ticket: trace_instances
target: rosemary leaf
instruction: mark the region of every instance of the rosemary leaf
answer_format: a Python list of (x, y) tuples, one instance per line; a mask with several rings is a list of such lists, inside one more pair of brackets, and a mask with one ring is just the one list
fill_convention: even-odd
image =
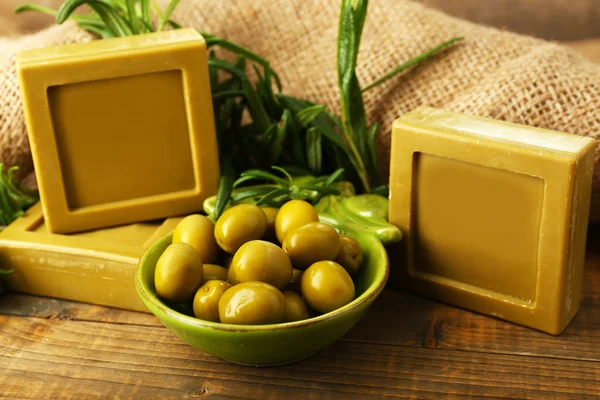
[(293, 165), (283, 165), (282, 168), (284, 168), (289, 173), (297, 176), (310, 175), (311, 171), (308, 169), (303, 168)]
[(272, 166), (272, 169), (274, 169), (278, 171), (283, 173), (286, 177), (288, 181), (288, 184), (291, 185), (293, 184), (293, 179), (291, 175), (284, 169), (278, 166)]
[(409, 68), (422, 62), (432, 57), (444, 49), (456, 42), (464, 39), (464, 37), (455, 37), (429, 50), (424, 53), (409, 60), (402, 64), (386, 74), (381, 78), (364, 88), (362, 91), (365, 92), (377, 86)]
[(358, 55), (362, 34), (363, 28), (367, 13), (368, 5), (368, 0), (357, 0), (355, 7), (354, 13), (355, 27), (355, 38), (356, 36), (355, 45), (355, 54)]
[(267, 171), (262, 170), (258, 169), (251, 169), (253, 170), (248, 170), (242, 173), (240, 179), (246, 177), (251, 177), (257, 180), (262, 180), (267, 181), (284, 186), (289, 185), (289, 182)]
[(150, 22), (145, 20), (144, 18), (140, 19), (140, 20), (147, 33), (153, 32), (153, 28), (151, 24), (151, 20)]
[(283, 196), (289, 193), (289, 189), (276, 189), (261, 197), (256, 203), (256, 205), (260, 206), (267, 205), (277, 205), (272, 203), (277, 197)]
[(57, 24), (62, 24), (65, 20), (69, 18), (74, 11), (79, 7), (86, 4), (95, 12), (96, 12), (113, 34), (115, 36), (125, 36), (132, 35), (131, 29), (123, 18), (116, 10), (105, 3), (98, 0), (67, 0), (62, 4), (57, 13), (56, 20)]
[(136, 4), (137, 0), (127, 0), (126, 7), (130, 25), (131, 25), (131, 29), (133, 34), (139, 34), (140, 32), (140, 24), (138, 16), (136, 10)]
[[(23, 4), (18, 6), (13, 10), (16, 14), (26, 12), (33, 11), (52, 16), (57, 17), (57, 11), (37, 4)], [(89, 15), (70, 14), (69, 18), (79, 23), (84, 22), (91, 25), (96, 26), (103, 23), (97, 16)]]
[(389, 198), (389, 186), (387, 185), (382, 185), (375, 188), (371, 191), (371, 193), (380, 195), (387, 198), (388, 196)]
[(341, 177), (344, 172), (344, 170), (343, 168), (339, 168), (325, 180), (324, 185), (326, 187), (328, 187), (335, 182)]
[(271, 187), (266, 187), (260, 186), (262, 187), (255, 187), (240, 191), (232, 194), (231, 199), (232, 203), (236, 203), (249, 198), (255, 198), (253, 197), (263, 196), (272, 191), (274, 189)]
[(159, 31), (163, 30), (165, 26), (168, 22), (171, 16), (178, 4), (179, 4), (180, 0), (171, 0), (164, 12), (161, 16), (161, 18), (157, 31)]
[(317, 185), (303, 184), (305, 185), (300, 185), (300, 188), (304, 190), (309, 190), (317, 192), (321, 194), (330, 195), (339, 195), (340, 193), (338, 189), (330, 187), (319, 186)]
[(150, 0), (140, 0), (141, 11), (142, 15), (142, 20), (141, 18), (142, 23), (146, 28), (148, 32), (152, 32), (153, 30), (152, 26), (151, 5)]
[(173, 20), (169, 20), (167, 23), (174, 29), (181, 29), (182, 27), (181, 25)]
[(114, 35), (112, 31), (104, 27), (99, 27), (93, 24), (89, 24), (85, 22), (79, 22), (78, 25), (83, 29), (87, 30), (100, 36), (104, 39), (106, 39), (114, 37)]
[(237, 78), (244, 78), (246, 75), (244, 71), (239, 69), (232, 63), (222, 59), (214, 58), (216, 59), (209, 59), (208, 62), (209, 67), (214, 67), (225, 71), (229, 73)]
[[(331, 114), (327, 111), (325, 111), (312, 120), (312, 125), (317, 127), (327, 138), (329, 140), (345, 152), (348, 152), (348, 147), (340, 137), (332, 125), (326, 120)], [(281, 94), (278, 94), (277, 97), (284, 105), (287, 108), (293, 113), (297, 115), (301, 111), (310, 107), (315, 106), (315, 104), (304, 100)], [(329, 120), (334, 123), (337, 118)]]
[(378, 132), (379, 125), (380, 124), (376, 123), (371, 126), (368, 136), (369, 156), (371, 177), (371, 181), (375, 187), (380, 185), (379, 167), (377, 163), (376, 148), (375, 140)]
[(247, 58), (261, 65), (266, 70), (271, 70), (272, 75), (275, 80), (276, 85), (279, 91), (281, 91), (281, 84), (279, 76), (271, 69), (269, 62), (255, 53), (244, 47), (225, 39), (204, 32), (200, 32), (205, 39), (208, 48), (217, 45), (224, 49), (246, 57)]
[(244, 92), (240, 90), (226, 90), (218, 92), (213, 92), (212, 96), (213, 100), (218, 100), (227, 98), (232, 97), (236, 97), (245, 96)]
[(231, 162), (231, 160), (228, 155), (223, 155), (221, 159), (220, 173), (221, 173), (214, 214), (215, 222), (220, 217), (229, 201), (233, 187), (233, 183), (235, 178), (235, 171)]
[(262, 129), (266, 131), (270, 125), (270, 121), (268, 116), (256, 92), (249, 81), (245, 76), (241, 81), (242, 89), (245, 94), (249, 106), (249, 110), (254, 122), (256, 122)]
[(325, 106), (321, 105), (314, 105), (301, 110), (296, 114), (296, 118), (298, 122), (302, 127), (306, 127), (313, 122), (313, 120), (319, 116), (325, 110)]
[(320, 174), (322, 165), (322, 135), (320, 131), (316, 127), (312, 127), (307, 130), (306, 137), (306, 145), (307, 159), (308, 165), (311, 170), (314, 174)]
[(362, 160), (367, 160), (368, 156), (367, 141), (367, 137), (366, 114), (361, 89), (355, 73), (350, 84), (348, 96), (348, 102), (350, 106), (350, 112), (349, 117), (352, 128), (351, 133), (359, 155)]

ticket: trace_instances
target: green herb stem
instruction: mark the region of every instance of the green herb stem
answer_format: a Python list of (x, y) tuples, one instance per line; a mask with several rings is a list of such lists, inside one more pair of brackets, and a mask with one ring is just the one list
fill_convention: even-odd
[(407, 61), (386, 74), (382, 77), (369, 85), (362, 90), (363, 93), (375, 87), (388, 80), (407, 69), (420, 63), (432, 57), (444, 49), (456, 42), (464, 39), (464, 37), (455, 37)]

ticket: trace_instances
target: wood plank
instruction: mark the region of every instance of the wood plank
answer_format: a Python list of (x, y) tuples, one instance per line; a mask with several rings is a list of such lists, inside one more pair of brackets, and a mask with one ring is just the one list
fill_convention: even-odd
[[(565, 333), (557, 337), (426, 299), (422, 297), (385, 289), (362, 321), (345, 338), (357, 342), (499, 353), (504, 354), (533, 355), (584, 360), (600, 360), (598, 345), (600, 338), (600, 297), (589, 295), (585, 297), (580, 311)], [(0, 305), (0, 314), (28, 316), (50, 319), (92, 321), (143, 326), (163, 326), (153, 315), (59, 300), (12, 294), (1, 298)]]
[(137, 325), (158, 326), (162, 326), (159, 320), (152, 314), (136, 312), (107, 307), (88, 304), (59, 299), (48, 298), (15, 293), (8, 293), (0, 296), (0, 314), (19, 316), (24, 316), (63, 320), (70, 320), (91, 321)]
[(531, 355), (569, 359), (600, 361), (600, 297), (586, 297), (578, 314), (564, 333), (559, 336), (554, 336), (510, 323), (408, 294), (385, 290), (371, 309), (355, 328), (346, 335), (346, 339), (357, 342), (482, 352), (489, 353), (521, 355)]
[(302, 362), (275, 368), (253, 368), (234, 365), (193, 349), (164, 328), (5, 316), (0, 318), (0, 387), (3, 395), (8, 397), (49, 399), (64, 398), (189, 398), (207, 396), (245, 398), (265, 398), (296, 397), (316, 399), (382, 397), (398, 397), (439, 398), (440, 394), (455, 396), (556, 399), (589, 398), (597, 394), (600, 387), (600, 363), (584, 361), (559, 360), (541, 357), (484, 354), (452, 350), (417, 348), (340, 341), (324, 351)]

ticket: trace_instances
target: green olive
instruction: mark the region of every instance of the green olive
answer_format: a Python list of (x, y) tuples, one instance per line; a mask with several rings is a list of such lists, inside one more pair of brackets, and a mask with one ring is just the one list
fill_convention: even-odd
[(182, 219), (177, 225), (173, 233), (172, 243), (184, 242), (192, 246), (199, 254), (203, 262), (208, 263), (213, 263), (217, 258), (219, 248), (214, 237), (214, 229), (215, 225), (207, 217), (197, 214), (193, 214)]
[(289, 232), (284, 240), (282, 248), (288, 255), (294, 267), (303, 270), (307, 268), (315, 262), (325, 260), (333, 260), (337, 257), (340, 250), (340, 236), (335, 229), (328, 225), (321, 222), (311, 222), (301, 227)]
[(275, 223), (276, 217), (280, 209), (269, 207), (264, 207), (263, 210), (267, 217), (267, 227), (264, 239), (270, 241), (275, 242), (276, 238), (275, 231)]
[(193, 312), (196, 317), (203, 320), (215, 322), (219, 322), (219, 314), (218, 305), (221, 297), (232, 285), (222, 280), (212, 280), (207, 282), (198, 289), (193, 300)]
[(227, 280), (228, 270), (225, 268), (218, 265), (212, 264), (203, 264), (203, 283), (213, 280), (220, 280), (225, 281)]
[(364, 257), (363, 252), (357, 240), (353, 238), (344, 235), (340, 235), (340, 240), (341, 244), (340, 251), (335, 261), (344, 267), (350, 275), (355, 275), (359, 270), (362, 264)]
[(283, 295), (285, 299), (285, 313), (284, 322), (290, 322), (302, 320), (310, 318), (310, 315), (307, 306), (305, 302), (300, 295), (293, 291), (284, 291)]
[(302, 200), (291, 200), (283, 205), (280, 209), (276, 217), (275, 224), (275, 230), (277, 239), (281, 244), (284, 241), (286, 234), (308, 223), (320, 221), (317, 212), (311, 204)]
[(178, 242), (180, 243), (173, 243), (167, 247), (158, 260), (155, 269), (155, 287), (158, 294), (163, 299), (174, 302), (181, 302), (190, 300), (202, 282), (203, 276), (203, 266), (201, 257), (193, 247), (186, 243)]
[(251, 204), (240, 204), (225, 211), (217, 221), (214, 233), (217, 242), (220, 247), (228, 253), (233, 254), (245, 243), (254, 240), (261, 239), (265, 234), (267, 226), (267, 218), (265, 212), (258, 206)]
[(344, 268), (337, 263), (332, 261), (320, 261), (312, 265), (303, 273), (301, 283), (302, 294), (309, 305), (316, 310), (322, 313), (326, 313), (337, 309), (349, 303), (354, 299), (355, 291), (354, 284), (350, 276)]
[(275, 287), (267, 283), (261, 282), (245, 282), (234, 286), (227, 290), (221, 297), (219, 301), (219, 314), (221, 323), (256, 325), (282, 323), (285, 315), (285, 299), (282, 293)]
[(235, 284), (243, 282), (255, 281), (259, 281), (271, 284), (279, 289), (283, 289), (289, 282), (292, 276), (292, 265), (287, 255), (281, 248), (274, 244), (263, 240), (255, 240), (247, 243), (240, 247), (234, 256), (228, 274), (228, 279), (230, 283)]

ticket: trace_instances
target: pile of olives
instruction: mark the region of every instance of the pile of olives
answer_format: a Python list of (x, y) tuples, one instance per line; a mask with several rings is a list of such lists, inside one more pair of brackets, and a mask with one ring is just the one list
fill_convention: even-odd
[(319, 221), (317, 213), (310, 203), (300, 200), (291, 200), (278, 209), (264, 208), (250, 204), (236, 205), (225, 211), (215, 224), (205, 216), (195, 214), (183, 218), (174, 230), (172, 242), (158, 260), (155, 271), (155, 288), (160, 298), (173, 303), (191, 303), (194, 315), (201, 320), (234, 324), (270, 324), (303, 320), (320, 313), (327, 313), (346, 305), (354, 299), (355, 289), (351, 276), (359, 272), (363, 259), (363, 253), (357, 240), (340, 234), (332, 227)]

